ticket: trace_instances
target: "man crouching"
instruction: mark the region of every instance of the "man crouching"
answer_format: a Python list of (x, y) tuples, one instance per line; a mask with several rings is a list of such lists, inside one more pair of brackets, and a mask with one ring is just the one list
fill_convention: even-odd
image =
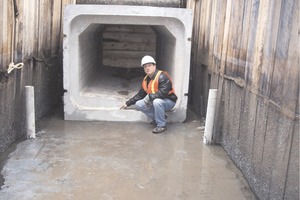
[(156, 63), (153, 57), (146, 55), (141, 59), (141, 65), (144, 69), (146, 75), (143, 80), (141, 87), (137, 94), (127, 101), (120, 109), (124, 109), (134, 104), (138, 110), (142, 112), (147, 116), (152, 119), (151, 123), (156, 124), (156, 126), (152, 132), (155, 133), (159, 133), (163, 132), (167, 129), (166, 122), (166, 118), (165, 111), (170, 110), (175, 106), (177, 99), (176, 95), (173, 88), (171, 79), (167, 72), (156, 69)]

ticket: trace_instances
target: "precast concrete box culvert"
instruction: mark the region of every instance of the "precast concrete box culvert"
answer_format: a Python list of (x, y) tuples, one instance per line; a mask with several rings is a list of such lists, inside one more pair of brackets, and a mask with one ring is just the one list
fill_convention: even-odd
[(140, 89), (142, 80), (145, 75), (140, 62), (143, 55), (152, 55), (156, 60), (158, 69), (167, 71), (171, 77), (178, 100), (173, 110), (167, 113), (169, 122), (182, 122), (186, 119), (189, 77), (192, 25), (192, 11), (188, 9), (140, 6), (100, 5), (69, 5), (65, 8), (64, 17), (63, 69), (64, 83), (64, 114), (65, 120), (97, 121), (145, 121), (150, 120), (132, 106), (128, 109), (120, 110), (120, 107)]

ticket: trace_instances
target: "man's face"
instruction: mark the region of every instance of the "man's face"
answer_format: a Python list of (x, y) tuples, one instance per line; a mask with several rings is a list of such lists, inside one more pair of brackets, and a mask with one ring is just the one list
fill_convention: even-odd
[(154, 73), (156, 69), (156, 65), (151, 63), (147, 63), (149, 64), (144, 64), (143, 67), (146, 74), (151, 77)]

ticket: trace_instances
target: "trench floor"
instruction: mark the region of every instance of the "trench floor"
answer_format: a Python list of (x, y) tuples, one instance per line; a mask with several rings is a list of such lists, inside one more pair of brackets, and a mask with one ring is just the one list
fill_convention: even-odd
[(200, 122), (194, 115), (190, 114), (186, 122), (168, 124), (168, 130), (164, 133), (155, 135), (151, 133), (153, 126), (145, 123), (107, 122), (92, 122), (64, 121), (60, 110), (51, 113), (37, 123), (37, 138), (19, 142), (7, 157), (1, 173), (4, 179), (4, 185), (0, 188), (0, 200), (18, 199), (27, 200), (64, 200), (68, 199), (77, 200), (219, 200), (252, 200), (256, 199), (241, 173), (235, 166), (221, 146), (215, 145), (203, 145), (202, 138), (204, 129)]

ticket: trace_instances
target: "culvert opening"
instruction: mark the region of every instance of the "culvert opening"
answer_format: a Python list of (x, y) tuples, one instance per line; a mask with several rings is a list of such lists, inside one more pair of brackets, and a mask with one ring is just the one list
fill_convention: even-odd
[(64, 115), (66, 120), (81, 120), (90, 121), (94, 120), (117, 121), (146, 121), (145, 116), (134, 109), (119, 110), (120, 106), (136, 93), (140, 87), (144, 72), (140, 65), (141, 58), (145, 55), (152, 55), (156, 60), (158, 69), (168, 71), (173, 80), (173, 84), (178, 98), (174, 111), (168, 116), (168, 120), (174, 122), (182, 122), (186, 119), (188, 85), (189, 81), (189, 72), (192, 25), (192, 11), (187, 9), (164, 8), (141, 6), (116, 6), (94, 5), (69, 5), (65, 7), (64, 18), (64, 44), (63, 48), (64, 58), (63, 62), (64, 66)]
[[(165, 58), (166, 55), (173, 57), (176, 40), (174, 36), (163, 26), (130, 25), (114, 24), (90, 24), (79, 36), (79, 44), (78, 48), (79, 56), (79, 94), (84, 97), (108, 97), (118, 99), (120, 105), (124, 102), (124, 98), (127, 99), (133, 96), (138, 90), (141, 84), (142, 79), (145, 75), (143, 69), (140, 65), (141, 59), (144, 55), (151, 55), (156, 59), (158, 69), (169, 71), (172, 63), (168, 62), (173, 60)], [(164, 55), (162, 58), (160, 55)]]

